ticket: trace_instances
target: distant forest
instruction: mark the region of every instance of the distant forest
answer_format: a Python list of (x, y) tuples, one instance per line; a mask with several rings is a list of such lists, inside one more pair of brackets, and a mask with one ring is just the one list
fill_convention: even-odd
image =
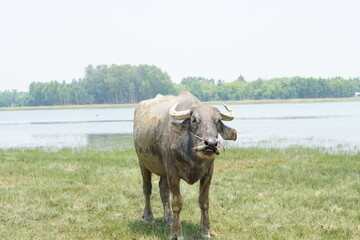
[(95, 67), (90, 65), (85, 68), (85, 75), (83, 79), (74, 80), (70, 83), (54, 81), (48, 82), (31, 82), (28, 92), (6, 91), (0, 91), (0, 107), (21, 106), (41, 106), (95, 104), (109, 104), (134, 103), (151, 98), (159, 94), (177, 94), (184, 90), (190, 91), (202, 101), (225, 100), (235, 100), (252, 99), (256, 100), (265, 99), (315, 98), (335, 98), (352, 97), (355, 92), (360, 92), (360, 78), (345, 79), (341, 77), (329, 78), (304, 78), (300, 77), (282, 78), (276, 78), (267, 80), (259, 79), (255, 81), (246, 81), (241, 75), (234, 81), (227, 83), (221, 80), (208, 79), (201, 77), (189, 77), (183, 78), (180, 84), (173, 83), (168, 73), (163, 71), (156, 66), (144, 65), (135, 66), (131, 65), (100, 65)]

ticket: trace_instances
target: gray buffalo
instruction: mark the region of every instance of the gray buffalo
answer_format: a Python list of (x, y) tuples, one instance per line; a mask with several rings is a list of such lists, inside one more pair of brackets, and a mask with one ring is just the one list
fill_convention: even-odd
[[(136, 108), (134, 119), (134, 142), (143, 179), (143, 191), (145, 198), (145, 206), (143, 214), (144, 221), (154, 222), (154, 217), (150, 203), (152, 187), (151, 180), (152, 173), (160, 175), (159, 187), (164, 210), (164, 222), (171, 226), (170, 239), (184, 239), (180, 219), (180, 214), (183, 204), (179, 186), (181, 178), (189, 184), (193, 184), (200, 180), (200, 188), (199, 203), (201, 211), (201, 220), (200, 225), (202, 237), (207, 238), (217, 235), (211, 226), (208, 213), (209, 205), (209, 189), (213, 173), (215, 157), (220, 154), (221, 144), (218, 138), (218, 133), (226, 140), (236, 140), (237, 136), (236, 130), (224, 125), (223, 121), (231, 121), (234, 117), (232, 110), (224, 105), (227, 111), (223, 113), (214, 107), (202, 105), (200, 101), (189, 92), (183, 92), (177, 96), (168, 96), (158, 95), (154, 98), (140, 102)], [(170, 191), (172, 195), (171, 208), (169, 197)]]

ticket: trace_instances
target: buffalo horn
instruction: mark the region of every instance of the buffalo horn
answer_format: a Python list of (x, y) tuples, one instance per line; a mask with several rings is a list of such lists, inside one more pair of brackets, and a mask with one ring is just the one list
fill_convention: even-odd
[(190, 110), (178, 111), (175, 110), (176, 108), (179, 103), (177, 103), (171, 107), (169, 111), (169, 115), (173, 117), (174, 119), (178, 120), (182, 120), (189, 119), (190, 117), (191, 112)]
[(232, 121), (234, 118), (234, 114), (231, 108), (224, 104), (223, 105), (228, 112), (229, 113), (224, 113), (220, 112), (220, 113), (222, 120), (227, 121)]

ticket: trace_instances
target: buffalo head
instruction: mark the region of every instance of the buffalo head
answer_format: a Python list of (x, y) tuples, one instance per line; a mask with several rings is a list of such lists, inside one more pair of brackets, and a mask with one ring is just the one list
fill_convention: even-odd
[(197, 157), (204, 159), (212, 159), (220, 153), (221, 143), (217, 136), (219, 132), (224, 140), (236, 140), (237, 136), (236, 130), (225, 125), (222, 121), (230, 121), (234, 119), (233, 111), (228, 106), (224, 105), (228, 113), (222, 113), (216, 107), (203, 106), (203, 105), (194, 107), (190, 109), (182, 111), (177, 111), (176, 108), (178, 104), (176, 104), (170, 108), (169, 113), (174, 120), (172, 124), (183, 133), (188, 132), (189, 137), (188, 141), (191, 146), (192, 150), (196, 153)]

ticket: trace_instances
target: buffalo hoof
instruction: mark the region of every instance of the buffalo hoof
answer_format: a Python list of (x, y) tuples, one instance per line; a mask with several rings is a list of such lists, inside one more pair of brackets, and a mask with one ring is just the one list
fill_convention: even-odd
[(155, 223), (154, 217), (152, 213), (148, 213), (150, 214), (145, 214), (142, 216), (144, 223)]
[(208, 234), (206, 234), (202, 235), (202, 238), (205, 239), (209, 239), (213, 237), (217, 237), (217, 234), (214, 230), (210, 229), (209, 230)]
[(184, 240), (184, 237), (182, 236), (180, 237), (170, 237), (170, 240)]

